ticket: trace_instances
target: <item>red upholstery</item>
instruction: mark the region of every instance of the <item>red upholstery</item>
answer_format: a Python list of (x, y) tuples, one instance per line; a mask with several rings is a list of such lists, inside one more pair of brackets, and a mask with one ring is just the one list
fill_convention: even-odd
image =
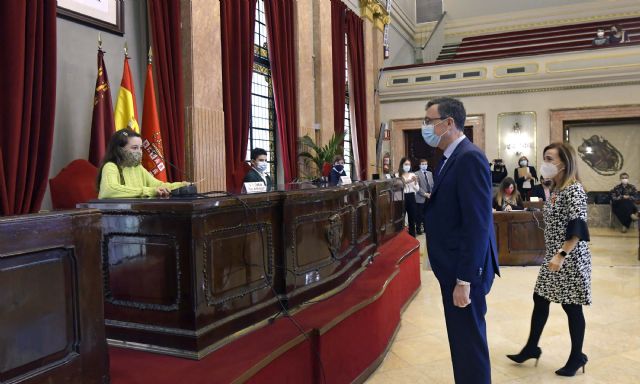
[(70, 163), (64, 168), (53, 178), (49, 180), (50, 189), (53, 209), (72, 209), (76, 207), (76, 204), (88, 201), (97, 198), (96, 180), (98, 169), (92, 164), (86, 160), (82, 159), (76, 159)]

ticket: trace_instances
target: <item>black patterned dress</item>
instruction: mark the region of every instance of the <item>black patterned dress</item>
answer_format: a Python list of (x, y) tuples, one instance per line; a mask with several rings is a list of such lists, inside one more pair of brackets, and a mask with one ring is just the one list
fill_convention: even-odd
[[(575, 182), (562, 190), (553, 192), (544, 205), (544, 216), (545, 228), (544, 233), (546, 248), (546, 254), (535, 285), (535, 292), (549, 301), (564, 304), (590, 305), (592, 301), (591, 296), (591, 254), (588, 246), (589, 236), (587, 224), (587, 197), (581, 183)], [(554, 272), (549, 269), (549, 263), (553, 257), (562, 246), (565, 240), (569, 239), (576, 235), (580, 240), (572, 251), (567, 255), (561, 268), (558, 272)]]

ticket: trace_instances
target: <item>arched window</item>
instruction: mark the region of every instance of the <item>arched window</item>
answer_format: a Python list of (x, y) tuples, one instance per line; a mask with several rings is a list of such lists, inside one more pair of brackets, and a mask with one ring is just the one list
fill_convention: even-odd
[(259, 147), (267, 150), (267, 160), (271, 166), (268, 172), (275, 184), (277, 184), (276, 129), (276, 122), (272, 82), (268, 51), (267, 28), (265, 19), (264, 4), (263, 0), (257, 0), (254, 40), (254, 58), (251, 95), (251, 117), (246, 159), (250, 159), (250, 153), (253, 148)]
[(350, 104), (349, 91), (349, 77), (347, 37), (345, 33), (345, 95), (344, 118), (344, 131), (345, 135), (344, 140), (343, 156), (345, 161), (345, 165), (344, 169), (349, 177), (352, 177), (354, 164), (353, 157), (352, 137), (351, 126)]

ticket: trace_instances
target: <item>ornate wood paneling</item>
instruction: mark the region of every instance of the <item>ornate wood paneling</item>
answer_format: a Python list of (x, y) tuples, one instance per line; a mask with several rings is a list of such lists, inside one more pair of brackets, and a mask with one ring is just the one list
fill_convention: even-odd
[(52, 214), (20, 216), (0, 219), (0, 383), (34, 383), (39, 382), (72, 383), (102, 383), (108, 381), (108, 365), (106, 343), (104, 333), (99, 251), (100, 222), (98, 212), (76, 211)]

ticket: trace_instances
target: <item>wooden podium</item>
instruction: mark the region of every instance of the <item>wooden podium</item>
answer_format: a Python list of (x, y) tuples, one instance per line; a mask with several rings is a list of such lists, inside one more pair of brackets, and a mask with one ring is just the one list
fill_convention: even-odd
[(103, 235), (101, 245), (105, 291), (105, 317), (107, 336), (110, 344), (198, 359), (234, 338), (261, 325), (280, 312), (344, 288), (374, 255), (377, 246), (374, 224), (383, 226), (385, 236), (391, 236), (403, 228), (397, 218), (404, 202), (391, 200), (394, 180), (329, 187), (302, 184), (281, 191), (259, 194), (187, 199), (152, 199), (96, 200), (81, 206), (99, 209), (102, 213)]
[(107, 347), (105, 337), (102, 299), (103, 295), (99, 250), (100, 234), (100, 214), (96, 211), (77, 210), (46, 214), (28, 215), (0, 218), (0, 383), (105, 383), (109, 382)]
[(544, 229), (543, 213), (540, 211), (531, 212), (527, 211), (513, 211), (509, 212), (494, 212), (494, 224), (499, 257), (499, 264), (506, 266), (520, 266), (541, 265), (545, 255)]

